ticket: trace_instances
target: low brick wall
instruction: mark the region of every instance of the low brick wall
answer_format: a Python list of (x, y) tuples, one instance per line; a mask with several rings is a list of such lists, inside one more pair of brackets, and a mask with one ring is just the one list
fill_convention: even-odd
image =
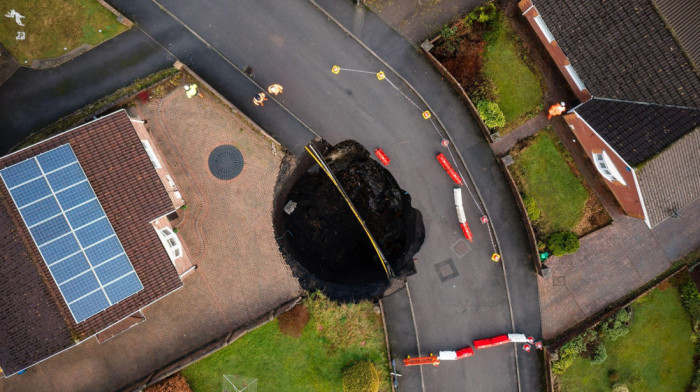
[(301, 301), (302, 297), (298, 297), (275, 309), (262, 315), (245, 325), (229, 332), (159, 369), (154, 370), (147, 376), (140, 379), (129, 385), (120, 388), (119, 391), (141, 391), (150, 386), (176, 373), (191, 364), (229, 345), (248, 332), (252, 331), (265, 324), (294, 307)]
[(468, 109), (474, 117), (480, 129), (488, 142), (493, 143), (489, 129), (486, 126), (481, 119), (475, 106), (463, 88), (459, 83), (439, 61), (428, 51), (422, 48), (420, 49), (424, 55), (438, 71), (449, 83), (467, 105)]
[(502, 171), (504, 174), (515, 199), (522, 219), (525, 226), (531, 253), (530, 257), (532, 257), (535, 268), (538, 275), (543, 276), (543, 266), (540, 260), (536, 237), (535, 233), (528, 215), (518, 188), (515, 181), (506, 165), (503, 163), (502, 159), (497, 159)]

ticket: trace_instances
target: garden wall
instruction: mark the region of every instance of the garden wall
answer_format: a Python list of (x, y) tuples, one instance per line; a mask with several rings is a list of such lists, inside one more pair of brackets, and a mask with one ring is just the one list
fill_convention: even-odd
[(525, 226), (531, 253), (530, 257), (532, 257), (536, 272), (539, 276), (544, 276), (543, 272), (547, 267), (543, 265), (540, 259), (536, 236), (520, 193), (516, 184), (509, 170), (503, 161), (503, 159), (497, 159), (498, 162), (505, 176), (515, 199), (522, 219)]
[(160, 368), (153, 371), (147, 376), (140, 379), (131, 384), (122, 387), (117, 391), (129, 391), (142, 390), (172, 375), (193, 363), (229, 345), (247, 333), (256, 329), (278, 317), (295, 306), (301, 301), (302, 297), (298, 297), (290, 301), (271, 311), (264, 314), (241, 327), (237, 328), (218, 338)]
[[(493, 143), (489, 129), (482, 120), (475, 106), (463, 88), (459, 83), (439, 61), (427, 50), (421, 45), (421, 50), (424, 55), (438, 71), (450, 84), (467, 105), (468, 109), (475, 119), (480, 129), (489, 143)], [(438, 38), (434, 38), (431, 42), (433, 42)]]

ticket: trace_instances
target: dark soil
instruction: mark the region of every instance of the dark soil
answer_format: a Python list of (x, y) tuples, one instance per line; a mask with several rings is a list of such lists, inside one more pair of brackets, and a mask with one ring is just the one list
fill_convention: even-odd
[[(362, 227), (332, 182), (313, 160), (297, 163), (298, 167), (279, 181), (275, 204), (275, 228), (281, 248), (294, 272), (306, 290), (322, 289), (330, 298), (338, 300), (355, 300), (380, 297), (390, 288), (395, 289), (403, 285), (403, 278), (416, 272), (412, 256), (419, 250), (424, 238), (424, 229), (420, 212), (412, 208), (410, 195), (400, 188), (393, 176), (376, 161), (370, 158), (370, 153), (356, 141), (344, 141), (333, 147), (326, 145), (324, 157), (371, 232), (398, 279), (388, 280), (378, 256)], [(280, 211), (290, 199), (298, 205), (291, 215)], [(291, 186), (282, 183), (289, 181)]]
[(308, 309), (302, 304), (298, 304), (293, 308), (278, 317), (278, 325), (281, 332), (286, 335), (299, 338), (310, 317)]
[(157, 383), (145, 389), (145, 392), (192, 392), (192, 391), (186, 379), (179, 373), (176, 374)]
[(455, 36), (448, 38), (441, 38), (435, 42), (434, 55), (466, 90), (469, 91), (472, 85), (478, 80), (483, 64), (483, 54), (486, 44), (483, 38), (484, 33), (487, 26), (479, 23), (474, 23), (468, 27), (459, 19), (454, 25), (457, 29)]

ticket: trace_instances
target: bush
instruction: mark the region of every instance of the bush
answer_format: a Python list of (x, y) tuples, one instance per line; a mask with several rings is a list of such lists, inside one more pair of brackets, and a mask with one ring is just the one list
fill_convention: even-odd
[(547, 243), (549, 249), (554, 256), (561, 256), (567, 254), (574, 253), (580, 246), (578, 238), (574, 233), (570, 232), (556, 232), (549, 237)]
[(362, 362), (357, 362), (344, 371), (343, 380), (343, 392), (377, 392), (380, 384), (379, 376), (373, 363), (368, 361), (360, 361)]
[(622, 308), (621, 310), (611, 317), (600, 324), (600, 331), (608, 338), (613, 341), (617, 340), (618, 338), (626, 335), (629, 333), (629, 329), (630, 315), (628, 311)]
[(531, 221), (534, 221), (540, 218), (541, 214), (541, 210), (537, 206), (534, 199), (530, 196), (526, 194), (522, 194), (523, 203), (527, 212), (528, 216)]
[(684, 307), (691, 319), (692, 327), (695, 332), (700, 332), (700, 295), (694, 282), (692, 279), (688, 279), (680, 286), (681, 295), (681, 299)]
[(482, 23), (489, 23), (494, 20), (497, 14), (497, 8), (493, 2), (488, 2), (481, 6), (476, 8), (469, 13), (465, 18), (464, 22), (469, 25), (476, 21)]
[(457, 26), (450, 26), (446, 24), (442, 27), (440, 34), (441, 37), (446, 40), (455, 36), (457, 32)]
[(592, 365), (593, 364), (598, 365), (604, 363), (607, 359), (607, 351), (604, 344), (601, 342), (595, 346), (592, 353), (590, 361)]
[(582, 335), (579, 335), (563, 345), (558, 351), (559, 358), (557, 361), (553, 361), (552, 366), (552, 370), (554, 374), (562, 374), (585, 349), (585, 343)]
[(505, 117), (503, 113), (497, 103), (490, 101), (486, 100), (478, 101), (477, 109), (481, 118), (485, 124), (489, 128), (494, 128), (503, 127), (505, 124)]
[(493, 79), (480, 75), (475, 81), (472, 85), (469, 90), (470, 99), (477, 102), (484, 100), (494, 102), (499, 100), (499, 92), (498, 87)]

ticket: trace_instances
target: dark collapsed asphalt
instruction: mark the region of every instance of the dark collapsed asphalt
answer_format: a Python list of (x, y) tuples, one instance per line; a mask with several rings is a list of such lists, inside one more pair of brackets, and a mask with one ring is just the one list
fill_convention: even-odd
[[(449, 248), (462, 237), (456, 223), (451, 183), (433, 157), (441, 150), (439, 137), (429, 123), (420, 118), (420, 112), (390, 86), (371, 75), (344, 71), (336, 77), (329, 72), (332, 65), (369, 71), (386, 70), (388, 78), (423, 109), (423, 104), (393, 73), (311, 4), (302, 0), (284, 2), (203, 0), (195, 4), (170, 0), (161, 4), (210, 44), (210, 48), (153, 2), (109, 1), (139, 25), (141, 29), (206, 80), (224, 96), (296, 154), (314, 134), (281, 107), (270, 101), (262, 108), (252, 106), (252, 96), (259, 91), (256, 86), (280, 81), (286, 88), (280, 100), (292, 113), (333, 144), (352, 137), (367, 147), (382, 146), (392, 159), (389, 169), (414, 200), (414, 206), (422, 211), (426, 226), (426, 241), (418, 257), (418, 274), (408, 279), (418, 335), (416, 340), (406, 289), (384, 301), (394, 357), (419, 354), (417, 344), (420, 340), (420, 354), (462, 348), (475, 339), (511, 332), (511, 322), (501, 266), (489, 261), (491, 250), (486, 229), (478, 223), (478, 212), (464, 190), (465, 208), (476, 239), (466, 256), (460, 258)], [(516, 331), (540, 336), (538, 292), (532, 265), (527, 256), (527, 245), (517, 209), (491, 153), (462, 102), (416, 50), (376, 16), (347, 2), (326, 0), (319, 3), (413, 85), (444, 122), (466, 160), (483, 195), (500, 238), (509, 277)], [(439, 369), (399, 368), (403, 375), (399, 390), (410, 391), (425, 389), (431, 391), (466, 390), (503, 391), (517, 389), (513, 345), (483, 351), (468, 360), (444, 363)], [(534, 355), (521, 353), (519, 357), (522, 390), (541, 390), (539, 363)], [(452, 262), (455, 277), (442, 281), (435, 266), (442, 262)], [(252, 82), (238, 70), (247, 66), (253, 67)]]
[(37, 131), (64, 116), (121, 88), (130, 84), (136, 79), (144, 77), (172, 65), (176, 59), (154, 41), (137, 29), (132, 29), (117, 36), (75, 59), (55, 68), (40, 70), (21, 68), (0, 87), (0, 156), (8, 153), (10, 149), (22, 141), (32, 132)]

